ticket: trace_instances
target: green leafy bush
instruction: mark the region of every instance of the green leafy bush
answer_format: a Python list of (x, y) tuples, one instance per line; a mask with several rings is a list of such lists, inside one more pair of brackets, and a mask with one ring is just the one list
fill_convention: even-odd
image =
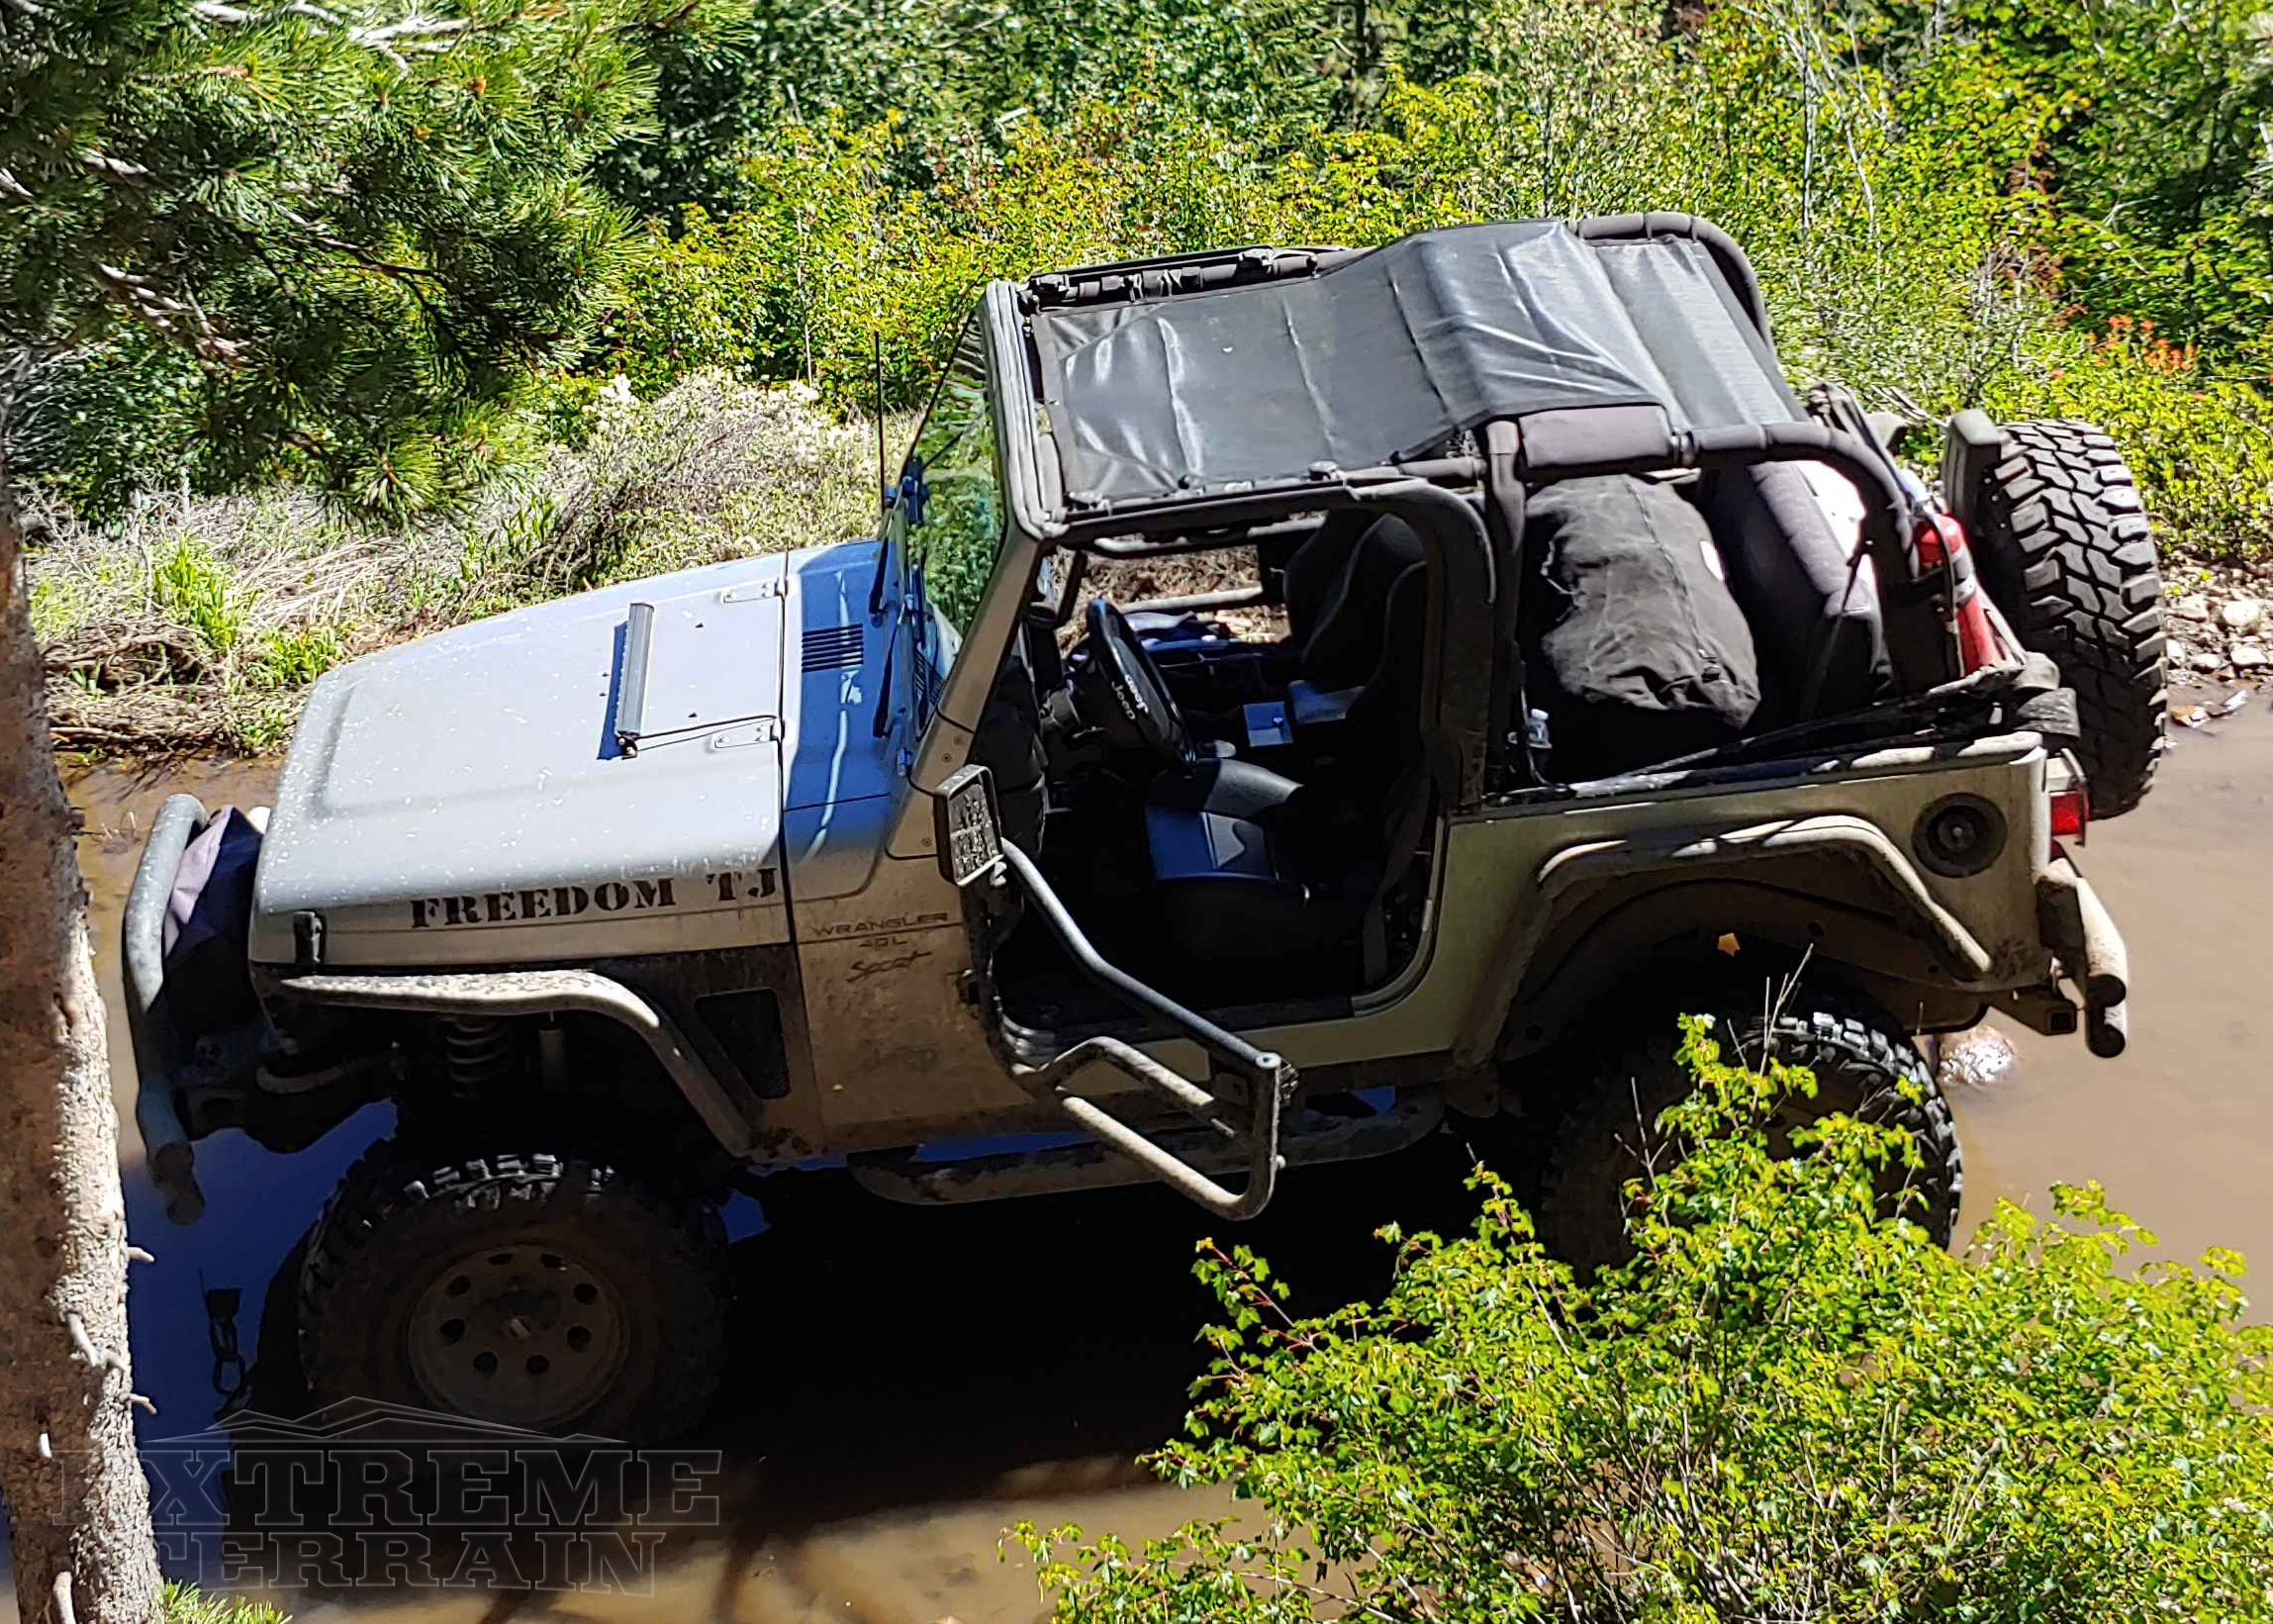
[(1991, 382), (1984, 404), (2000, 419), (2070, 417), (2099, 423), (2114, 435), (2139, 480), (2144, 498), (2165, 541), (2206, 559), (2229, 561), (2273, 559), (2273, 398), (2251, 382), (2212, 376), (2195, 353), (2156, 337), (2150, 325), (2118, 316), (2103, 337), (2066, 328), (2036, 334), (2024, 360)]
[(1478, 1171), (1483, 1212), (1467, 1237), (1397, 1234), (1397, 1274), (1383, 1300), (1297, 1320), (1262, 1259), (1205, 1245), (1199, 1269), (1225, 1318), (1206, 1333), (1218, 1356), (1181, 1439), (1154, 1458), (1163, 1478), (1230, 1488), (1242, 1510), (1143, 1548), (1020, 1528), (1060, 1621), (1583, 1620), (2247, 1618), (2273, 1613), (2273, 1328), (2241, 1325), (2240, 1258), (2214, 1251), (2197, 1267), (2126, 1261), (2151, 1239), (2091, 1186), (2061, 1189), (2051, 1219), (2001, 1204), (1962, 1259), (1874, 1208), (1873, 1171), (1911, 1148), (1897, 1131), (1827, 1117), (1788, 1160), (1770, 1156), (1763, 1128), (1774, 1099), (1813, 1081), (1771, 1065), (1766, 1077), (1723, 1064), (1701, 1021), (1683, 1045), (1700, 1087), (1668, 1122), (1692, 1148), (1634, 1194), (1635, 1261), (1584, 1286), (1543, 1252), (1503, 1184)]

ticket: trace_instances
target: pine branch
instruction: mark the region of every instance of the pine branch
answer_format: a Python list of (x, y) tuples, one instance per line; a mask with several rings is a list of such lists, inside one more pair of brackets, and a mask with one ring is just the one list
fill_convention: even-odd
[(190, 295), (185, 302), (164, 294), (147, 278), (99, 261), (91, 267), (92, 278), (103, 295), (124, 308), (152, 333), (212, 363), (236, 365), (245, 358), (244, 345), (220, 334)]
[(264, 11), (252, 11), (224, 3), (220, 0), (197, 0), (192, 9), (193, 15), (205, 20), (232, 26), (257, 26), (280, 21), (289, 16), (299, 16), (332, 27), (338, 27), (342, 21), (338, 16), (305, 0), (291, 0)]
[[(449, 48), (451, 38), (473, 27), (470, 20), (427, 17), (417, 13), (389, 25), (348, 26), (343, 17), (309, 0), (289, 0), (265, 9), (250, 9), (218, 0), (196, 0), (191, 13), (204, 21), (235, 27), (262, 26), (297, 16), (331, 29), (343, 30), (349, 44), (378, 52), (405, 74), (411, 69), (405, 50), (436, 54)], [(7, 0), (12, 4), (30, 4), (33, 0)]]
[[(421, 278), (437, 283), (443, 280), (438, 273), (426, 268), (388, 260), (365, 246), (329, 235), (320, 224), (289, 209), (281, 211), (290, 223), (308, 233), (317, 245), (347, 256), (363, 266), (398, 279)], [(425, 298), (414, 289), (414, 294), (424, 306)]]
[(111, 157), (99, 151), (88, 149), (77, 154), (80, 165), (95, 174), (105, 178), (139, 181), (150, 178), (150, 171), (144, 167), (128, 161)]

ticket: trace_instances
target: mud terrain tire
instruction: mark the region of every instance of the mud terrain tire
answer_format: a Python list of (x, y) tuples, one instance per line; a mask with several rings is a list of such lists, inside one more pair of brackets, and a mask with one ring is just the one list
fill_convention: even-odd
[(2137, 806), (2150, 787), (2163, 746), (2167, 708), (2162, 589), (2152, 538), (2133, 478), (2110, 436), (2088, 424), (2069, 420), (2008, 424), (2006, 452), (1978, 492), (1975, 538), (1985, 585), (2028, 648), (2050, 657), (2077, 698), (2082, 732), (2076, 751), (2086, 773), (2093, 817), (2114, 817)]
[[(1952, 1114), (1928, 1066), (1897, 1022), (1864, 1000), (1801, 989), (1773, 1022), (1773, 1052), (1778, 1061), (1811, 1070), (1819, 1087), (1813, 1099), (1793, 1095), (1777, 1114), (1778, 1128), (1798, 1126), (1834, 1111), (1907, 1128), (1920, 1146), (1923, 1168), (1891, 1168), (1886, 1209), (1899, 1209), (1945, 1247), (1952, 1235), (1962, 1191), (1962, 1162)], [(1657, 1127), (1659, 1113), (1688, 1097), (1692, 1082), (1680, 1062), (1674, 1014), (1649, 1020), (1652, 1032), (1598, 1071), (1575, 1093), (1553, 1132), (1535, 1215), (1541, 1240), (1586, 1278), (1595, 1268), (1631, 1257), (1622, 1188), (1651, 1162), (1679, 1155)], [(1757, 1063), (1763, 1049), (1764, 1011), (1755, 1005), (1749, 1014), (1721, 1014), (1716, 1029), (1728, 1059), (1731, 1033), (1743, 1055)], [(1916, 1199), (1897, 1194), (1905, 1180)]]
[(300, 1352), (312, 1397), (319, 1405), (355, 1397), (464, 1414), (481, 1421), (637, 1441), (668, 1439), (703, 1419), (724, 1375), (729, 1289), (722, 1224), (708, 1203), (673, 1200), (601, 1164), (543, 1153), (500, 1154), (427, 1167), (384, 1143), (353, 1166), (335, 1191), (310, 1237), (300, 1283)]

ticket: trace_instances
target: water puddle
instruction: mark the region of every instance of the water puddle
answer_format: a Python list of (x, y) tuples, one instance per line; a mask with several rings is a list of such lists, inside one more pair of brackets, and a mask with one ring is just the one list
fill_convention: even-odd
[[(2273, 826), (2273, 711), (2258, 693), (2236, 715), (2174, 733), (2156, 788), (2138, 812), (2094, 828), (2078, 856), (2125, 935), (2131, 973), (2131, 1047), (2117, 1062), (2094, 1060), (2079, 1041), (2048, 1039), (2006, 1025), (2017, 1059), (1995, 1085), (1954, 1093), (1966, 1162), (1965, 1225), (1976, 1223), (2000, 1195), (2047, 1212), (2052, 1181), (2097, 1178), (2116, 1203), (2157, 1232), (2164, 1254), (2191, 1260), (2212, 1244), (2235, 1247), (2265, 1270), (2273, 1270), (2273, 1203), (2265, 1199), (2265, 1163), (2273, 1144), (2273, 1013), (2266, 997), (2266, 965), (2273, 960), (2273, 867), (2263, 858)], [(2217, 710), (2223, 692), (2194, 700)]]
[[(1173, 1432), (1202, 1359), (1192, 1337), (1208, 1306), (1187, 1271), (1205, 1216), (1163, 1192), (1142, 1190), (939, 1210), (897, 1208), (810, 1178), (768, 1202), (772, 1226), (735, 1244), (737, 1386), (701, 1446), (712, 1450), (694, 1511), (633, 1552), (646, 1576), (611, 1592), (315, 1587), (279, 1596), (303, 1621), (346, 1616), (436, 1621), (708, 1619), (766, 1624), (1009, 1624), (1043, 1617), (1025, 1558), (999, 1559), (995, 1542), (1011, 1521), (1076, 1522), (1141, 1540), (1223, 1503), (1158, 1485), (1132, 1459)], [(2013, 1059), (1987, 1084), (1955, 1091), (1967, 1160), (1967, 1224), (2003, 1194), (2044, 1209), (2050, 1180), (2095, 1176), (2182, 1256), (2218, 1242), (2273, 1261), (2273, 1209), (2261, 1193), (2273, 1128), (2263, 966), (2273, 954), (2273, 874), (2255, 860), (2273, 812), (2273, 716), (2259, 700), (2240, 714), (2180, 735), (2156, 793), (2139, 814), (2096, 828), (2082, 858), (2130, 941), (2134, 981), (2131, 1053), (2116, 1063), (2012, 1029)], [(233, 764), (179, 769), (159, 779), (95, 773), (74, 784), (124, 1128), (130, 1227), (160, 1261), (137, 1270), (131, 1300), (139, 1382), (160, 1406), (141, 1427), (146, 1448), (189, 1437), (214, 1448), (216, 1415), (241, 1407), (280, 1418), (304, 1413), (289, 1318), (298, 1243), (338, 1175), (391, 1121), (372, 1106), (300, 1156), (273, 1156), (233, 1132), (200, 1143), (199, 1172), (211, 1205), (194, 1228), (170, 1227), (144, 1179), (132, 1123), (132, 1065), (117, 978), (117, 918), (142, 836), (164, 794), (185, 788), (211, 806), (266, 800), (273, 766)], [(1462, 1148), (1444, 1136), (1393, 1162), (1304, 1171), (1262, 1222), (1242, 1233), (1318, 1306), (1379, 1290), (1387, 1273), (1373, 1224), (1463, 1225)], [(205, 1577), (219, 1577), (220, 1549), (197, 1542)]]

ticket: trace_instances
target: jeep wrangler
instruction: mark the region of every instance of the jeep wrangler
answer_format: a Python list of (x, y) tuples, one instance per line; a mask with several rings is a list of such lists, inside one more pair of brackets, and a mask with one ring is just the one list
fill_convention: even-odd
[(1693, 1009), (1816, 1072), (1813, 1103), (1903, 1123), (1923, 1153), (1895, 1199), (1945, 1240), (1961, 1190), (1953, 1122), (1912, 1038), (2002, 1015), (2120, 1055), (2129, 983), (2122, 940), (2069, 849), (2144, 793), (2163, 739), (2160, 584), (2136, 490), (2109, 439), (2081, 424), (1948, 423), (1938, 491), (1890, 454), (1891, 431), (1837, 389), (1791, 390), (1746, 256), (1707, 222), (1658, 214), (1436, 230), (1371, 251), (1246, 248), (992, 282), (938, 362), (936, 390), (872, 537), (717, 564), (521, 610), (352, 662), (315, 685), (267, 813), (168, 800), (148, 838), (123, 927), (147, 1166), (177, 1221), (201, 1211), (192, 1147), (225, 1126), (289, 1153), (380, 1099), (396, 1118), (316, 1218), (299, 1287), (301, 1354), (316, 1396), (393, 1399), (523, 1426), (665, 1435), (702, 1415), (727, 1364), (721, 1200), (820, 1167), (896, 1202), (948, 1202), (1161, 1180), (1228, 1220), (1251, 1216), (1304, 1164), (1393, 1153), (1457, 1114), (1542, 1148), (1541, 1227), (1582, 1263), (1616, 1254), (1623, 1180), (1657, 1109), (1681, 1093), (1671, 1016)]

